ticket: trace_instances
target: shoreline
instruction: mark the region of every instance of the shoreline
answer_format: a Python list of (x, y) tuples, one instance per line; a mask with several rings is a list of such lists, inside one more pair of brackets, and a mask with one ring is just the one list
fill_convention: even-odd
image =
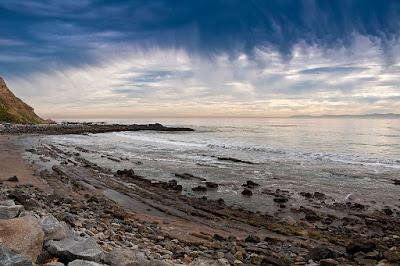
[[(17, 192), (26, 196), (14, 199), (36, 215), (51, 214), (77, 234), (94, 239), (104, 252), (111, 252), (118, 249), (141, 251), (149, 261), (161, 261), (169, 265), (303, 265), (309, 263), (319, 263), (323, 265), (334, 265), (350, 263), (360, 264), (378, 262), (390, 263), (387, 257), (391, 249), (400, 245), (400, 228), (399, 213), (386, 214), (379, 212), (369, 213), (360, 203), (347, 206), (333, 206), (340, 215), (330, 215), (311, 206), (319, 206), (325, 208), (324, 197), (316, 193), (303, 196), (309, 199), (309, 205), (292, 210), (293, 221), (287, 221), (274, 216), (247, 211), (227, 206), (222, 199), (218, 201), (182, 195), (178, 181), (162, 182), (155, 182), (135, 174), (134, 170), (115, 172), (86, 160), (77, 153), (73, 154), (48, 145), (41, 145), (28, 152), (47, 160), (47, 158), (59, 162), (49, 170), (40, 169), (40, 165), (36, 165), (36, 175), (25, 175), (33, 168), (25, 163), (21, 154), (24, 150), (15, 148), (6, 163), (12, 165), (12, 161), (19, 160), (18, 168), (25, 164), (20, 183), (3, 182), (1, 194), (4, 199)], [(271, 191), (271, 197), (280, 201), (276, 206), (278, 213), (290, 198), (282, 191)], [(7, 145), (12, 150), (15, 145), (16, 137), (0, 136), (0, 145)], [(23, 182), (37, 179), (53, 189), (40, 188), (35, 182)], [(29, 206), (32, 199), (39, 203), (35, 207)], [(88, 152), (80, 149), (79, 153)], [(77, 211), (84, 209), (84, 213)]]
[(193, 128), (179, 127), (168, 127), (158, 123), (150, 124), (127, 124), (129, 125), (121, 124), (88, 123), (63, 123), (59, 124), (33, 124), (29, 125), (7, 124), (0, 124), (0, 135), (13, 135), (32, 134), (55, 135), (78, 134), (101, 133), (125, 131), (149, 131), (172, 132), (193, 132)]

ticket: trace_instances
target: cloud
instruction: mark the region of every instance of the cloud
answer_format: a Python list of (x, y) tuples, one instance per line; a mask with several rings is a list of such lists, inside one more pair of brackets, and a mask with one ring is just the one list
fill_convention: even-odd
[(16, 92), (33, 105), (45, 116), (103, 116), (111, 113), (115, 116), (152, 115), (222, 115), (259, 116), (290, 115), (296, 113), (361, 113), (380, 109), (399, 113), (399, 59), (400, 1), (339, 1), (239, 0), (169, 1), (165, 0), (145, 1), (97, 1), (93, 0), (75, 1), (35, 0), (29, 1), (0, 1), (0, 64), (0, 72)]
[[(110, 57), (101, 57), (93, 64), (71, 66), (10, 79), (9, 82), (16, 92), (37, 108), (38, 112), (44, 116), (61, 117), (71, 116), (102, 117), (166, 116), (170, 115), (187, 116), (201, 115), (206, 116), (284, 116), (296, 114), (355, 113), (366, 113), (372, 110), (385, 110), (398, 113), (400, 109), (399, 63), (388, 66), (382, 61), (380, 49), (366, 37), (358, 36), (354, 49), (326, 50), (316, 47), (295, 46), (292, 59), (288, 62), (284, 60), (273, 50), (255, 50), (257, 61), (243, 53), (234, 57), (224, 53), (208, 57), (188, 53), (185, 49), (150, 48), (144, 49), (139, 46)], [(369, 54), (368, 61), (364, 56), (365, 52)]]

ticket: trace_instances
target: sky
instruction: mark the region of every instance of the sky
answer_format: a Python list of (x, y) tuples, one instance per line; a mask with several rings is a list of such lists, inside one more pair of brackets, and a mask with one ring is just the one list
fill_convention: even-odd
[(0, 74), (17, 96), (33, 106), (38, 114), (47, 118), (109, 118), (211, 116), (266, 117), (299, 115), (388, 113), (400, 113), (400, 1), (396, 0), (245, 0), (113, 0), (73, 0), (69, 1), (47, 0), (32, 0), (26, 1), (0, 0)]

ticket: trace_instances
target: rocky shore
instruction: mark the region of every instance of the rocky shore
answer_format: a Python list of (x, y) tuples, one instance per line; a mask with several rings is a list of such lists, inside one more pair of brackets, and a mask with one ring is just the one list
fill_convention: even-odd
[[(254, 194), (263, 193), (273, 199), (276, 207), (269, 213), (258, 213), (227, 205), (223, 199), (211, 200), (201, 195), (202, 191), (217, 188), (217, 183), (209, 182), (190, 173), (176, 174), (174, 179), (164, 182), (137, 175), (132, 161), (132, 169), (122, 169), (115, 171), (94, 163), (84, 158), (83, 154), (93, 152), (77, 146), (73, 152), (49, 144), (40, 144), (27, 150), (36, 170), (34, 175), (48, 186), (46, 190), (27, 184), (18, 184), (21, 177), (13, 176), (1, 183), (0, 195), (0, 265), (121, 265), (365, 265), (400, 265), (400, 220), (399, 203), (393, 203), (396, 207), (377, 209), (358, 203), (349, 201), (345, 204), (330, 200), (328, 196), (317, 191), (290, 191), (264, 188), (249, 180), (243, 182), (242, 197), (250, 197)], [(180, 180), (194, 179), (198, 184), (192, 188), (195, 197), (184, 194)], [(305, 206), (293, 207), (294, 192), (305, 199)], [(290, 219), (282, 218), (283, 212), (290, 215)]]
[(53, 124), (0, 124), (0, 134), (4, 135), (11, 134), (44, 134), (49, 135), (72, 134), (99, 133), (113, 132), (124, 131), (143, 131), (147, 130), (154, 131), (176, 131), (189, 132), (194, 130), (190, 128), (178, 127), (167, 127), (157, 123), (153, 124), (142, 125), (134, 124), (130, 125), (120, 124), (89, 123), (55, 123)]

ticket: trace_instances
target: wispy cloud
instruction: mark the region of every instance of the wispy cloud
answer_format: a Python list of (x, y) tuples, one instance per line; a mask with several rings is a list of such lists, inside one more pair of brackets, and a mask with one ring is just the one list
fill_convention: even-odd
[[(254, 60), (245, 54), (233, 57), (226, 54), (221, 54), (205, 58), (201, 56), (190, 54), (184, 49), (163, 49), (159, 48), (145, 49), (138, 47), (110, 57), (102, 57), (97, 63), (83, 66), (67, 67), (16, 78), (9, 80), (12, 86), (38, 108), (39, 113), (49, 116), (74, 116), (79, 115), (97, 117), (109, 116), (111, 109), (113, 116), (131, 117), (137, 115), (226, 115), (249, 116), (278, 116), (299, 113), (365, 113), (377, 109), (395, 112), (399, 110), (400, 78), (397, 74), (399, 69), (397, 64), (389, 66), (383, 63), (380, 49), (366, 38), (359, 37), (358, 44), (350, 53), (347, 49), (329, 51), (315, 47), (295, 47), (292, 59), (288, 62), (284, 60), (273, 51), (254, 51), (258, 59)], [(370, 55), (367, 61), (363, 55), (367, 50)]]

